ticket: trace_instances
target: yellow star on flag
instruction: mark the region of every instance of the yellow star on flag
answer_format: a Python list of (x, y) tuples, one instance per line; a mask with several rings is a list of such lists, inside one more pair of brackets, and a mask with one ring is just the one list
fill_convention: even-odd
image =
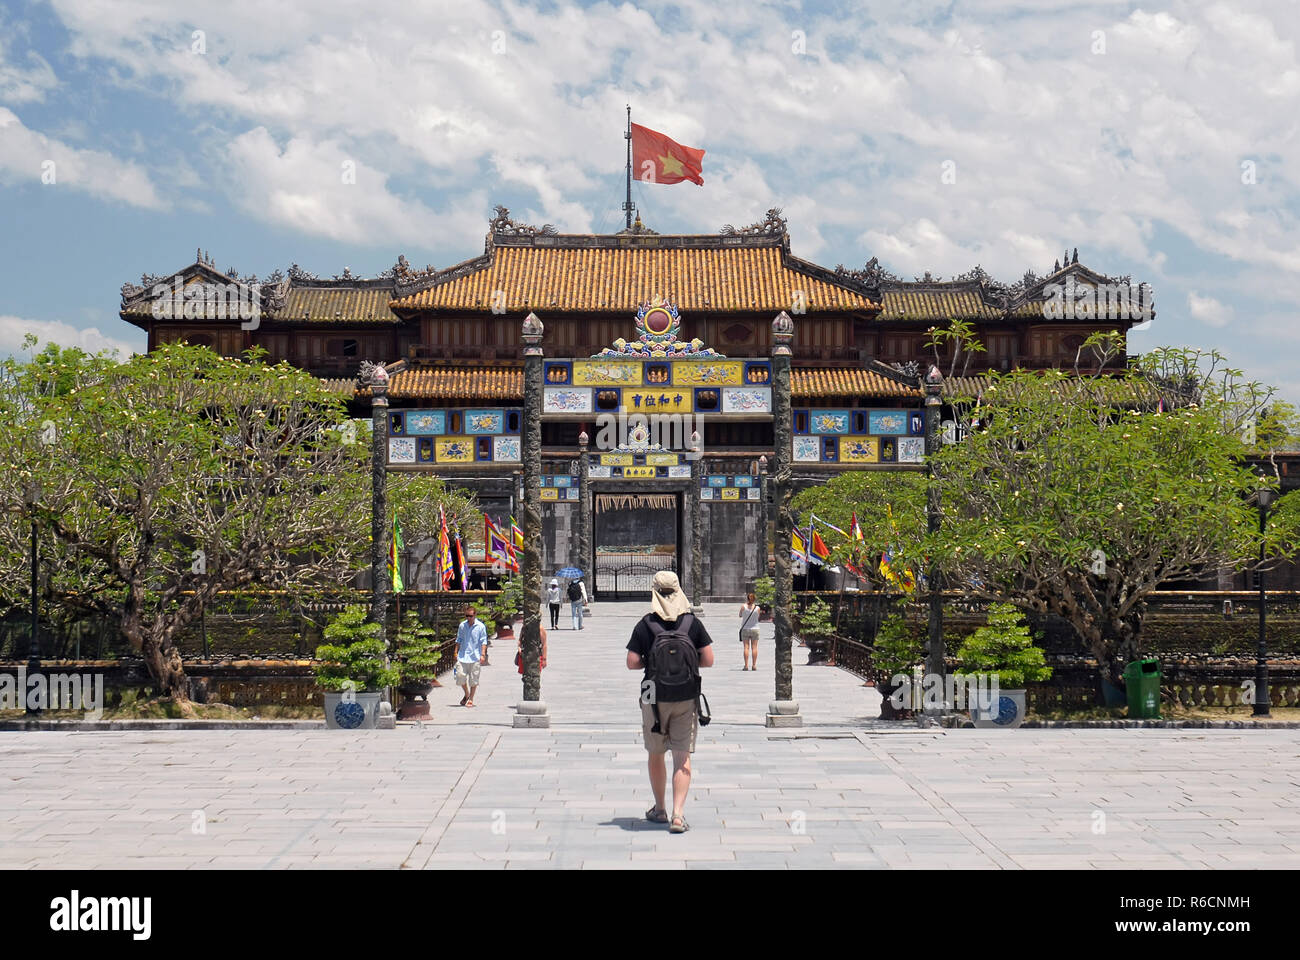
[(674, 176), (684, 176), (685, 172), (681, 162), (676, 156), (660, 154), (658, 158), (662, 173)]

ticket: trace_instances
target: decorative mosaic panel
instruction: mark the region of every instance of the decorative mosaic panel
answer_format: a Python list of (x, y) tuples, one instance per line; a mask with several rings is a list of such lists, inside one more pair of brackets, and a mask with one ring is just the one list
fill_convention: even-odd
[(761, 500), (761, 490), (757, 487), (751, 487), (746, 490), (747, 499), (751, 501), (756, 501)]
[(700, 497), (701, 501), (711, 500), (715, 499), (715, 492), (713, 488), (705, 487), (700, 490)]
[(414, 439), (400, 438), (390, 438), (388, 442), (388, 459), (390, 463), (414, 463), (416, 459), (416, 443)]
[(465, 437), (438, 437), (435, 442), (435, 459), (440, 463), (467, 463), (475, 461), (473, 439)]
[(838, 434), (847, 434), (849, 430), (849, 412), (845, 410), (809, 410), (809, 432), (813, 434), (831, 435)]
[(610, 479), (612, 470), (611, 466), (598, 465), (591, 465), (588, 470), (588, 476), (592, 479)]
[(555, 501), (559, 499), (559, 491), (557, 488), (549, 487), (542, 487), (540, 490), (540, 500), (545, 501)]
[(738, 360), (701, 360), (697, 361), (675, 361), (673, 369), (673, 381), (675, 385), (734, 385), (739, 386), (743, 384), (743, 362)]
[(925, 442), (923, 437), (900, 437), (898, 441), (898, 463), (921, 463), (924, 459)]
[(446, 430), (446, 412), (441, 410), (418, 410), (405, 412), (405, 434), (410, 435), (431, 435), (444, 434)]
[(637, 360), (577, 360), (573, 361), (572, 381), (575, 386), (639, 386), (642, 382), (642, 362)]
[(630, 453), (607, 453), (598, 455), (602, 466), (628, 466), (634, 464), (634, 454)]
[(689, 479), (691, 475), (691, 467), (687, 464), (682, 465), (667, 467), (669, 478), (678, 479)]
[(874, 435), (902, 435), (908, 433), (909, 423), (909, 411), (903, 410), (895, 411), (871, 411), (869, 417), (869, 432)]
[(493, 460), (503, 462), (521, 462), (521, 439), (516, 436), (493, 437)]
[(821, 446), (819, 437), (798, 436), (793, 438), (793, 460), (797, 462), (819, 462), (821, 458)]
[(841, 437), (839, 441), (839, 458), (841, 462), (852, 463), (874, 463), (879, 461), (879, 439), (872, 437)]
[(622, 391), (622, 408), (628, 413), (672, 413), (691, 412), (693, 395), (692, 390), (677, 390), (670, 387), (663, 389), (626, 389)]
[(766, 387), (724, 387), (722, 393), (722, 413), (770, 413), (772, 408), (771, 389)]
[(504, 431), (504, 410), (495, 410), (472, 409), (464, 411), (464, 428), (466, 433), (471, 435), (496, 434)]
[(676, 453), (648, 453), (644, 456), (646, 465), (661, 466), (675, 466), (679, 464), (680, 460), (680, 455)]
[(588, 388), (544, 387), (543, 392), (543, 413), (592, 413), (592, 391)]

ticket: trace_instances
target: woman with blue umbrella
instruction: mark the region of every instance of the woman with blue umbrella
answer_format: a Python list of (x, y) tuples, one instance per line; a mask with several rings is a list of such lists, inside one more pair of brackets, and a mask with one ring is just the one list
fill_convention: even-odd
[(557, 572), (557, 576), (571, 580), (567, 589), (567, 597), (570, 602), (574, 630), (583, 630), (583, 608), (588, 599), (584, 584), (581, 579), (583, 571), (578, 568), (570, 566), (564, 568)]

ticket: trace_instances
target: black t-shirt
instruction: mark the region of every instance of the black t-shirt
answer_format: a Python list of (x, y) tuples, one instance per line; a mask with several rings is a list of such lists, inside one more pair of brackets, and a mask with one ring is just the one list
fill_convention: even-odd
[[(641, 657), (643, 664), (648, 663), (649, 653), (658, 634), (649, 625), (651, 621), (655, 621), (667, 630), (671, 630), (676, 621), (665, 621), (653, 612), (645, 615), (637, 624), (626, 647), (627, 650), (635, 652)], [(713, 642), (698, 617), (692, 616), (687, 633), (698, 651)]]

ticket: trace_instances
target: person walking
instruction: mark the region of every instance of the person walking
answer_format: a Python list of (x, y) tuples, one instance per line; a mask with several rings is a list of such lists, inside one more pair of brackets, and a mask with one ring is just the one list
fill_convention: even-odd
[(749, 591), (746, 595), (746, 603), (740, 608), (739, 615), (741, 619), (741, 624), (739, 633), (742, 644), (742, 651), (745, 663), (743, 670), (756, 670), (758, 647), (759, 631), (758, 626), (761, 614), (761, 610), (756, 602), (756, 594)]
[[(547, 652), (548, 648), (547, 639), (547, 632), (545, 628), (539, 625), (539, 630), (541, 646), (539, 661), (539, 669), (544, 669), (547, 665)], [(520, 676), (524, 674), (524, 665), (522, 659), (522, 635), (517, 640), (517, 652), (515, 660)]]
[(567, 596), (571, 605), (571, 613), (573, 624), (573, 629), (578, 630), (583, 629), (583, 620), (584, 606), (587, 602), (587, 595), (584, 583), (580, 578), (570, 582), (567, 589)]
[(558, 629), (558, 621), (562, 600), (561, 590), (557, 578), (552, 578), (548, 588), (547, 599), (550, 616), (551, 629)]
[(457, 636), (457, 660), (452, 677), (456, 684), (462, 687), (464, 694), (460, 705), (467, 707), (475, 707), (474, 700), (480, 680), (480, 666), (487, 640), (487, 635), (485, 625), (476, 619), (476, 608), (471, 605), (466, 608), (466, 618), (458, 625)]
[[(707, 715), (701, 722), (699, 669), (714, 666), (712, 639), (694, 614), (675, 573), (661, 570), (652, 580), (651, 609), (636, 625), (627, 646), (626, 666), (630, 670), (644, 670), (640, 699), (643, 739), (648, 755), (648, 773), (655, 804), (644, 814), (648, 821), (669, 824), (670, 833), (684, 833), (690, 828), (683, 814), (692, 775), (689, 755), (694, 751), (699, 724), (708, 722)], [(667, 779), (665, 756), (670, 749), (673, 756), (673, 803), (671, 816), (665, 806)]]

